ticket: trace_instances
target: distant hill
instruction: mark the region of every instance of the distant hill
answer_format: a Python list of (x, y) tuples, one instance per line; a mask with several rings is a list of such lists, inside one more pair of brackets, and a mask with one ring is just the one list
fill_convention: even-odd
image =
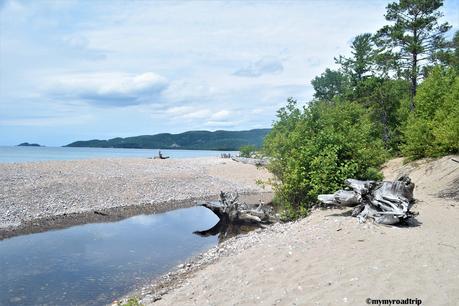
[(190, 131), (179, 134), (173, 134), (165, 133), (153, 135), (146, 135), (123, 138), (115, 138), (107, 140), (99, 140), (77, 141), (66, 145), (66, 147), (89, 147), (112, 148), (128, 148), (151, 149), (185, 149), (208, 150), (239, 150), (240, 146), (248, 145), (261, 146), (265, 137), (271, 129), (254, 129), (246, 131), (225, 131), (221, 130), (213, 132), (207, 131)]
[(40, 147), (41, 145), (35, 143), (31, 143), (25, 142), (17, 145), (18, 146), (29, 146), (36, 147)]

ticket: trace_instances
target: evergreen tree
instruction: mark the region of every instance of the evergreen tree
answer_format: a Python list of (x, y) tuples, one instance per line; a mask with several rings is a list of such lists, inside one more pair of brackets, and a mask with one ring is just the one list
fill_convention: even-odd
[(374, 50), (372, 36), (370, 33), (365, 33), (359, 35), (355, 37), (352, 43), (351, 50), (352, 57), (348, 58), (340, 55), (338, 59), (335, 58), (335, 62), (341, 65), (341, 68), (344, 73), (349, 75), (354, 86), (364, 78), (372, 69), (373, 64), (374, 60)]
[(415, 98), (418, 83), (423, 67), (433, 60), (435, 53), (446, 47), (444, 35), (451, 27), (448, 23), (438, 24), (439, 18), (443, 16), (439, 9), (443, 4), (443, 0), (399, 0), (401, 1), (392, 3), (387, 6), (386, 19), (394, 24), (384, 26), (377, 34), (379, 45), (385, 48), (386, 53), (392, 54), (399, 61), (411, 84), (410, 107), (412, 112), (414, 109), (414, 96)]
[(456, 31), (451, 41), (447, 42), (447, 47), (449, 48), (445, 50), (441, 50), (436, 53), (436, 58), (440, 64), (442, 64), (445, 66), (453, 67), (456, 71), (456, 73), (459, 73), (459, 31)]

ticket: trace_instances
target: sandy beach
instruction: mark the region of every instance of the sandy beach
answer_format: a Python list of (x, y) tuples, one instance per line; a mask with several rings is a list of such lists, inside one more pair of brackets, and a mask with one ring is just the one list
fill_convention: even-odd
[(457, 230), (459, 215), (459, 164), (451, 159), (458, 159), (450, 156), (433, 161), (424, 160), (404, 165), (401, 159), (390, 160), (383, 169), (386, 179), (394, 179), (401, 174), (409, 174), (416, 184), (415, 193), (416, 203), (413, 210), (420, 214), (416, 217), (419, 226), (407, 227), (383, 226), (368, 222), (360, 225), (355, 218), (349, 217), (349, 209), (317, 209), (308, 217), (293, 223), (277, 224), (265, 230), (260, 230), (228, 240), (198, 258), (198, 268), (193, 268), (194, 263), (180, 266), (178, 270), (161, 279), (174, 278), (174, 273), (181, 273), (182, 278), (171, 282), (165, 286), (155, 284), (142, 290), (141, 302), (148, 305), (368, 305), (372, 300), (391, 299), (421, 301), (423, 305), (456, 305), (459, 300), (459, 237)]
[(159, 212), (194, 205), (194, 200), (216, 198), (220, 191), (236, 191), (242, 194), (251, 194), (270, 191), (270, 188), (263, 188), (256, 184), (256, 180), (265, 180), (271, 176), (265, 169), (259, 169), (254, 166), (216, 157), (214, 158), (197, 158), (160, 160), (141, 158), (121, 158), (68, 161), (58, 161), (0, 164), (0, 239), (16, 235), (84, 223), (114, 220), (137, 214)]

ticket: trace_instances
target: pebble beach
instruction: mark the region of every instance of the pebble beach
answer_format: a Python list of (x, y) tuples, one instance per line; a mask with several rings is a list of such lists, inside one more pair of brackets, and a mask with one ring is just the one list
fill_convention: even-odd
[(270, 178), (268, 171), (254, 166), (216, 157), (173, 159), (164, 160), (141, 158), (120, 158), (0, 164), (0, 239), (20, 234), (83, 223), (124, 217), (145, 212), (152, 213), (194, 205), (193, 201), (217, 197), (221, 190), (246, 194), (269, 193), (271, 190), (256, 183)]

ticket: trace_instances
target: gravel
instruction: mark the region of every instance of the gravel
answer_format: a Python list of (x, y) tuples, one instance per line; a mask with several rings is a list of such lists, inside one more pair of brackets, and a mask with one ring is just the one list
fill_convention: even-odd
[[(0, 239), (16, 234), (44, 230), (55, 227), (64, 227), (66, 223), (58, 224), (60, 219), (67, 219), (68, 223), (89, 222), (115, 214), (117, 218), (146, 211), (155, 212), (193, 205), (193, 200), (213, 198), (222, 190), (249, 194), (269, 191), (256, 184), (255, 180), (267, 180), (271, 175), (264, 169), (258, 169), (254, 166), (238, 163), (229, 159), (213, 158), (196, 158), (159, 160), (140, 158), (114, 158), (72, 161), (55, 161), (24, 163), (0, 164)], [(29, 229), (35, 225), (34, 231)], [(46, 222), (47, 226), (41, 224)]]

